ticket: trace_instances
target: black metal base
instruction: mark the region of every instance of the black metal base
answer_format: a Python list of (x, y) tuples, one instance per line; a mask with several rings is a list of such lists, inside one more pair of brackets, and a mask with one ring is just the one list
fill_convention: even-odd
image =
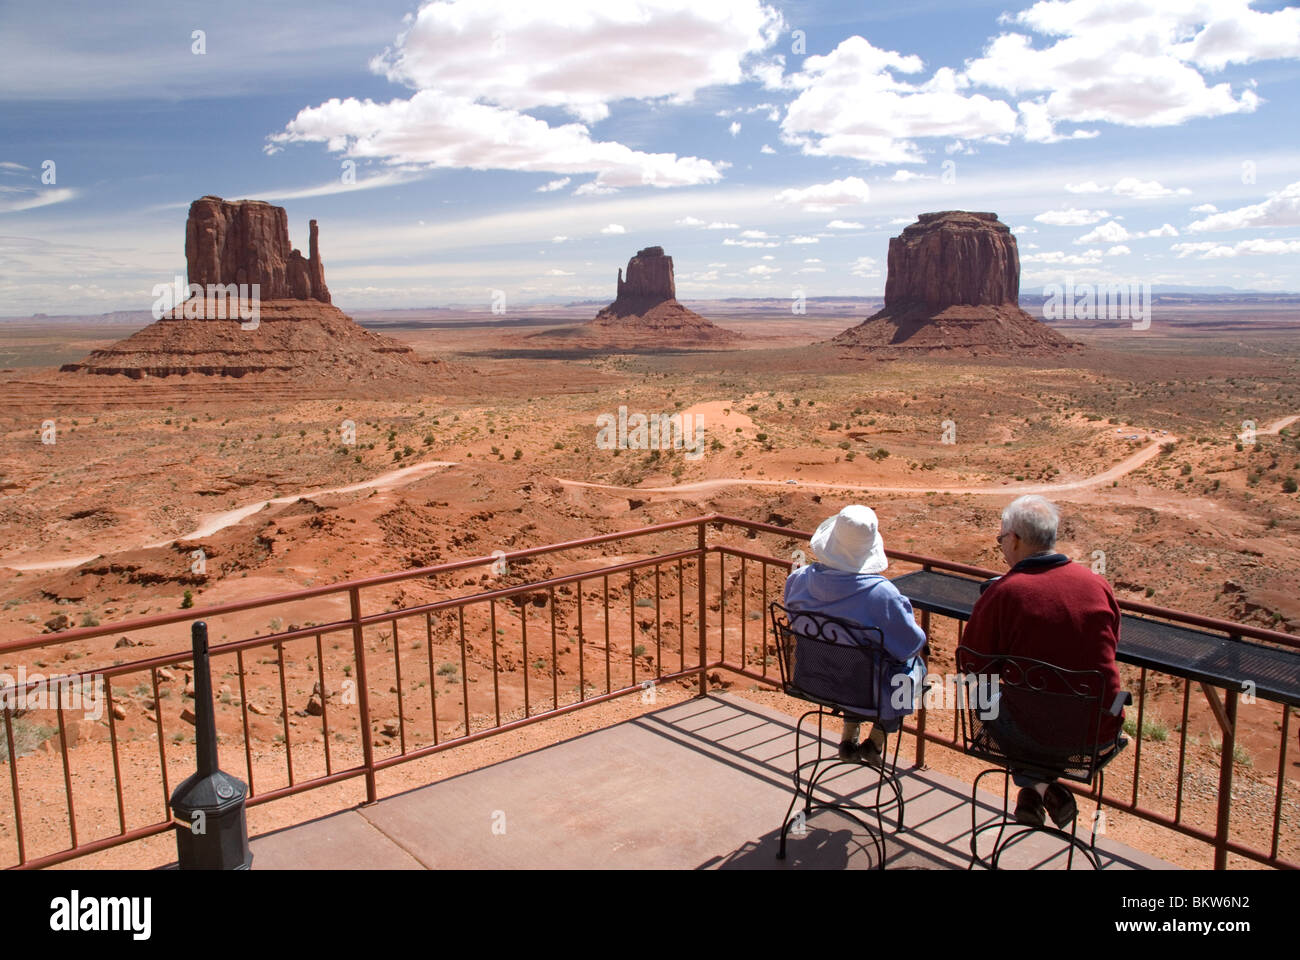
[[(971, 800), (972, 819), (971, 832), (971, 860), (966, 869), (973, 869), (976, 863), (988, 869), (996, 870), (1001, 853), (1017, 838), (1036, 832), (1048, 833), (1069, 843), (1067, 869), (1071, 869), (1076, 848), (1082, 853), (1094, 870), (1103, 869), (1095, 847), (1098, 816), (1094, 814), (1091, 836), (1087, 842), (1077, 836), (1078, 817), (1071, 821), (1069, 833), (1048, 823), (1042, 826), (1022, 824), (1016, 821), (1010, 807), (1010, 795), (1011, 775), (1009, 770), (1003, 767), (985, 769), (973, 780)], [(1001, 774), (1004, 779), (1002, 816), (982, 826), (976, 824), (979, 809), (978, 786), (984, 776)], [(980, 834), (998, 828), (998, 834), (988, 858), (979, 856), (977, 847)], [(1098, 770), (1093, 792), (1097, 798), (1097, 813), (1101, 808), (1101, 798), (1104, 786), (1104, 771)]]
[[(787, 839), (792, 822), (791, 814), (802, 797), (804, 823), (818, 809), (831, 809), (839, 811), (857, 822), (872, 839), (873, 846), (878, 852), (878, 869), (884, 869), (886, 854), (882, 810), (897, 806), (895, 833), (905, 832), (904, 817), (905, 803), (897, 772), (897, 759), (902, 737), (902, 728), (893, 734), (894, 748), (891, 757), (888, 736), (882, 758), (884, 770), (856, 761), (839, 760), (838, 751), (828, 756), (823, 735), (824, 718), (843, 718), (841, 713), (823, 708), (806, 712), (801, 716), (796, 727), (795, 770), (793, 775), (794, 795), (786, 812), (781, 831), (777, 860), (785, 860)], [(875, 803), (867, 805), (837, 800), (819, 800), (814, 795), (814, 791), (826, 773), (837, 765), (868, 766), (879, 774), (875, 792)], [(813, 760), (801, 761), (801, 746), (804, 722), (814, 715), (817, 719), (816, 741), (817, 753)], [(856, 814), (874, 812), (878, 830), (874, 829)], [(882, 803), (882, 792), (887, 784), (894, 796)], [(804, 777), (804, 768), (811, 768), (808, 777)]]

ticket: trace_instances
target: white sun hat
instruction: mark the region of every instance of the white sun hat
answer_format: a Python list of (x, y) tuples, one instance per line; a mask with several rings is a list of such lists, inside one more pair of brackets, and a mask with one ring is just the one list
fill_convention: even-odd
[(822, 523), (810, 539), (812, 549), (821, 562), (830, 567), (847, 572), (872, 574), (884, 571), (888, 565), (883, 542), (878, 530), (878, 520), (874, 511), (864, 505), (850, 505)]

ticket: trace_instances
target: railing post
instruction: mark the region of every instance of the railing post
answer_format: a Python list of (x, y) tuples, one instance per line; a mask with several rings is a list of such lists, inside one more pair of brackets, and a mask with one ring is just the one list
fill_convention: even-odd
[[(927, 712), (925, 706), (925, 699), (923, 694), (917, 713), (916, 752), (916, 763), (919, 769), (925, 767), (926, 735), (926, 724)], [(930, 612), (922, 609), (921, 618), (921, 626), (926, 638), (926, 643), (922, 650), (922, 659), (928, 671), (928, 662), (926, 655), (928, 650), (930, 631)]]
[(358, 704), (365, 772), (366, 796), (366, 803), (377, 803), (377, 795), (368, 690), (359, 590), (356, 586), (349, 588), (350, 617), (352, 624), (354, 647), (354, 658), (357, 666)]
[(1227, 868), (1227, 849), (1231, 810), (1234, 755), (1238, 694), (1236, 688), (1226, 688), (1225, 693), (1225, 711), (1227, 722), (1223, 731), (1215, 843), (1214, 870), (1223, 870)]
[(708, 692), (707, 662), (706, 601), (706, 526), (704, 522), (700, 522), (697, 527), (698, 571), (698, 639), (700, 668), (698, 697), (706, 697)]

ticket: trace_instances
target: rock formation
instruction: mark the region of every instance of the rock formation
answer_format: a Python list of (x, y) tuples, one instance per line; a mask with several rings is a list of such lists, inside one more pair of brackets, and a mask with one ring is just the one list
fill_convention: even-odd
[(890, 240), (884, 308), (858, 326), (837, 335), (831, 342), (840, 345), (875, 349), (939, 351), (954, 350), (972, 354), (1019, 353), (1053, 353), (1076, 346), (1019, 307), (1019, 260), (1016, 239), (995, 214), (948, 211), (921, 214), (918, 221)]
[(205, 196), (191, 204), (186, 227), (186, 254), (189, 282), (206, 286), (210, 284), (259, 284), (261, 298), (265, 300), (293, 299), (332, 302), (324, 280), (318, 245), (318, 228), (315, 220), (310, 221), (309, 256), (304, 259), (299, 251), (290, 247), (286, 210), (261, 201), (226, 201), (216, 196)]
[[(186, 229), (186, 251), (190, 283), (204, 286), (203, 295), (182, 300), (189, 291), (182, 288), (154, 310), (159, 319), (114, 345), (94, 351), (81, 362), (63, 365), (61, 373), (118, 376), (136, 380), (170, 377), (240, 378), (316, 396), (333, 384), (366, 384), (389, 391), (430, 386), (452, 375), (444, 362), (419, 357), (409, 345), (363, 328), (330, 303), (319, 252), (317, 224), (312, 220), (308, 258), (288, 246), (286, 210), (258, 201), (227, 202), (210, 195), (192, 203)], [(208, 285), (255, 284), (260, 287), (256, 306)]]
[(625, 280), (623, 269), (618, 270), (616, 299), (586, 325), (588, 331), (605, 337), (639, 339), (692, 340), (731, 340), (740, 337), (738, 333), (715, 326), (712, 322), (688, 309), (677, 301), (672, 257), (665, 255), (661, 245), (642, 249), (628, 261)]

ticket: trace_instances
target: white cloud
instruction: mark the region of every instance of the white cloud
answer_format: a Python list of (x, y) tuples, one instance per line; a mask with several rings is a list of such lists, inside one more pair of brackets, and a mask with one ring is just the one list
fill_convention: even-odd
[(586, 127), (576, 123), (556, 127), (515, 111), (421, 90), (408, 99), (383, 102), (332, 99), (318, 106), (301, 110), (282, 132), (268, 138), (270, 148), (293, 142), (324, 142), (328, 150), (351, 157), (381, 159), (387, 162), (442, 168), (501, 169), (570, 174), (597, 173), (595, 184), (601, 187), (650, 185), (664, 187), (712, 182), (722, 178), (719, 168), (712, 162), (695, 157), (638, 152), (618, 142), (592, 140)]
[(738, 224), (718, 221), (710, 222), (706, 228), (706, 229), (715, 230), (738, 229)]
[(794, 236), (788, 239), (791, 244), (797, 245), (814, 244), (819, 243), (819, 238), (811, 236)]
[(1152, 199), (1176, 194), (1185, 195), (1190, 194), (1191, 190), (1187, 188), (1170, 189), (1165, 187), (1156, 181), (1143, 181), (1133, 177), (1124, 177), (1117, 181), (1110, 190), (1117, 196), (1139, 199)]
[(937, 178), (932, 175), (922, 174), (907, 170), (901, 169), (896, 171), (889, 179), (892, 182), (907, 182), (917, 180), (933, 180)]
[(1110, 247), (1105, 253), (1105, 256), (1115, 256), (1131, 254), (1131, 249), (1125, 245), (1121, 244)]
[(878, 263), (874, 258), (868, 257), (859, 257), (850, 267), (850, 273), (856, 276), (866, 278), (872, 278), (879, 277), (880, 273), (878, 267)]
[(1115, 243), (1130, 239), (1131, 235), (1124, 227), (1114, 219), (1097, 227), (1088, 233), (1078, 238), (1074, 242), (1079, 244), (1100, 242)]
[(806, 263), (820, 263), (822, 262), (820, 258), (805, 258), (803, 262)]
[(574, 273), (555, 268), (546, 271), (546, 276), (554, 277), (571, 276), (575, 275)]
[(722, 244), (728, 246), (737, 246), (749, 248), (774, 248), (780, 246), (780, 242), (751, 239), (736, 239), (728, 237), (723, 240)]
[(568, 185), (571, 181), (571, 177), (564, 177), (558, 179), (552, 180), (538, 187), (536, 192), (550, 192), (559, 190)]
[(56, 204), (70, 200), (77, 196), (77, 191), (72, 188), (56, 188), (54, 189), (45, 189), (25, 194), (16, 199), (8, 201), (0, 201), (0, 214), (20, 212)]
[(674, 221), (675, 225), (691, 227), (704, 225), (705, 221), (699, 219), (692, 216), (687, 216), (687, 217)]
[(1020, 106), (1026, 138), (1048, 142), (1062, 136), (1054, 132), (1054, 124), (1103, 122), (1129, 126), (1169, 126), (1195, 119), (1256, 110), (1261, 99), (1249, 88), (1235, 94), (1230, 83), (1208, 84), (1197, 66), (1212, 66), (1219, 57), (1230, 56), (1241, 62), (1287, 55), (1298, 43), (1265, 43), (1260, 33), (1245, 38), (1233, 25), (1240, 17), (1260, 17), (1248, 9), (1250, 0), (1181, 3), (1174, 0), (1144, 3), (1109, 0), (1042, 0), (1006, 19), (1046, 38), (1040, 48), (1029, 35), (1008, 30), (991, 41), (981, 57), (967, 63), (968, 80), (1025, 97)]
[(573, 196), (600, 196), (613, 194), (618, 192), (618, 188), (602, 185), (598, 180), (580, 184), (572, 193)]
[(1075, 226), (1090, 225), (1110, 216), (1109, 211), (1072, 208), (1064, 210), (1049, 210), (1032, 218), (1037, 222), (1055, 226)]
[(837, 208), (865, 204), (870, 201), (870, 186), (859, 177), (847, 177), (842, 179), (820, 184), (814, 184), (804, 188), (791, 188), (778, 192), (774, 198), (777, 202), (785, 204), (801, 204), (805, 212), (834, 212)]
[(1065, 184), (1065, 190), (1072, 193), (1103, 193), (1109, 191), (1108, 187), (1100, 185), (1091, 180), (1076, 184)]
[(626, 98), (689, 102), (700, 88), (741, 83), (746, 78), (745, 61), (776, 43), (784, 26), (780, 13), (756, 0), (738, 0), (724, 5), (695, 3), (690, 0), (646, 0), (636, 3), (609, 3), (604, 0), (571, 0), (559, 6), (522, 5), (512, 0), (454, 0), (444, 3), (425, 3), (393, 46), (371, 61), (371, 69), (415, 89), (437, 91), (448, 97), (476, 100), (513, 111), (556, 106), (589, 123), (606, 118), (609, 103)]
[(1173, 237), (1179, 236), (1178, 230), (1170, 224), (1164, 223), (1161, 227), (1146, 231), (1133, 234), (1133, 238), (1150, 238)]
[(847, 230), (856, 230), (865, 229), (864, 224), (857, 222), (837, 219), (829, 222), (826, 226), (830, 229)]
[(1271, 195), (1263, 202), (1212, 215), (1202, 220), (1195, 221), (1187, 227), (1189, 232), (1200, 232), (1265, 227), (1285, 227), (1300, 226), (1300, 180)]
[(1031, 142), (1049, 144), (1071, 139), (1090, 139), (1100, 135), (1100, 130), (1089, 130), (1077, 129), (1068, 134), (1058, 132), (1055, 127), (1056, 120), (1052, 117), (1046, 104), (1027, 100), (1018, 102), (1017, 106), (1020, 112), (1020, 121), (1018, 130), (1025, 140)]
[(1211, 259), (1230, 258), (1242, 255), (1276, 255), (1300, 253), (1300, 240), (1290, 240), (1258, 238), (1238, 242), (1231, 246), (1213, 241), (1189, 242), (1173, 244), (1170, 249), (1177, 254), (1180, 259), (1197, 254), (1199, 259)]
[(0, 169), (8, 170), (23, 171), (30, 169), (28, 167), (16, 162), (10, 161), (0, 161)]
[(770, 235), (763, 231), (757, 230), (746, 230), (741, 232), (740, 236), (749, 239), (773, 239)]
[(1079, 254), (1068, 254), (1061, 251), (1054, 251), (1024, 255), (1020, 258), (1022, 263), (1039, 263), (1059, 265), (1083, 265), (1099, 263), (1103, 255), (1101, 249), (1091, 249)]
[(804, 267), (794, 272), (798, 274), (826, 273), (825, 268), (817, 267)]
[(780, 268), (772, 267), (768, 265), (757, 265), (747, 269), (747, 274), (763, 277), (771, 276), (782, 271)]
[(775, 154), (776, 150), (767, 144), (763, 144), (760, 148), (760, 153), (765, 154)]
[(625, 228), (621, 224), (611, 223), (599, 231), (603, 234), (622, 234), (626, 232)]
[(733, 121), (728, 128), (730, 135), (733, 137), (737, 136), (741, 129), (741, 123), (738, 121)]
[(1216, 206), (1210, 203), (1206, 203), (1189, 208), (1192, 213), (1208, 214), (1217, 213), (1218, 211)]
[(912, 218), (903, 217), (899, 218), (893, 218), (889, 220), (889, 226), (908, 225), (915, 222)]
[(859, 35), (842, 40), (830, 54), (805, 57), (800, 71), (784, 78), (783, 85), (801, 91), (790, 104), (781, 123), (782, 138), (810, 155), (850, 157), (875, 164), (921, 163), (924, 159), (914, 139), (925, 137), (980, 139), (1011, 134), (1015, 129), (1016, 112), (1006, 103), (979, 94), (968, 96), (960, 92), (965, 84), (950, 68), (941, 68), (925, 83), (911, 84), (898, 80), (893, 73), (915, 74), (923, 70), (920, 57), (879, 49)]
[(565, 242), (568, 240), (568, 237), (563, 235), (556, 235), (552, 238), (551, 242), (557, 244)]

